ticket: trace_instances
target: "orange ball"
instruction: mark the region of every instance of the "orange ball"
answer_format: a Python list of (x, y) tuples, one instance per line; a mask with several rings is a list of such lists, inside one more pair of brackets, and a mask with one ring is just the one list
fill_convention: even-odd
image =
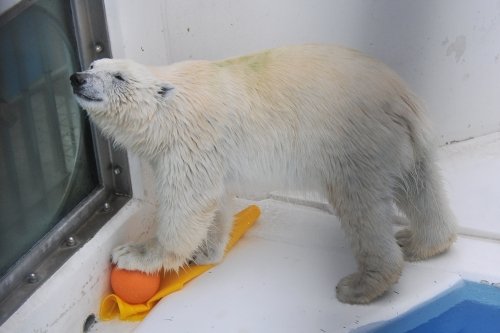
[(160, 273), (153, 274), (149, 274), (138, 271), (123, 270), (114, 266), (111, 271), (111, 286), (114, 293), (127, 303), (132, 304), (137, 304), (144, 303), (150, 299), (159, 289), (160, 285)]

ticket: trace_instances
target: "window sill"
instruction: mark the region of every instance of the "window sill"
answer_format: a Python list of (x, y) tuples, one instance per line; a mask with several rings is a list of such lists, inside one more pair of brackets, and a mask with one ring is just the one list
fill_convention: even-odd
[(139, 238), (146, 238), (153, 228), (153, 205), (133, 198), (105, 224), (93, 238), (89, 241), (53, 275), (0, 327), (0, 332), (80, 332), (87, 316), (98, 311), (100, 300), (105, 293), (109, 291), (109, 273), (110, 269), (109, 256), (112, 248), (118, 245)]

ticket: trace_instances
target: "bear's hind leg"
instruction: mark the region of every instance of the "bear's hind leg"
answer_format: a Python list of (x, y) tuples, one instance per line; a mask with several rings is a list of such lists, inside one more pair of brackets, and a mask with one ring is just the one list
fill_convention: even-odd
[(397, 241), (403, 250), (406, 260), (411, 261), (421, 260), (438, 254), (447, 250), (456, 238), (456, 226), (453, 215), (448, 205), (436, 167), (431, 160), (427, 159), (416, 163), (415, 169), (408, 173), (400, 186), (395, 190), (395, 201), (397, 205), (405, 214), (410, 222), (409, 228), (404, 229), (395, 234)]
[(389, 195), (381, 195), (381, 193), (374, 193), (367, 189), (358, 189), (353, 191), (350, 186), (337, 187), (335, 193), (330, 196), (330, 200), (340, 218), (342, 226), (348, 237), (358, 264), (358, 271), (342, 279), (337, 286), (337, 297), (341, 302), (355, 304), (366, 304), (385, 293), (399, 278), (404, 264), (402, 253), (393, 235), (392, 226), (393, 212), (392, 201)]

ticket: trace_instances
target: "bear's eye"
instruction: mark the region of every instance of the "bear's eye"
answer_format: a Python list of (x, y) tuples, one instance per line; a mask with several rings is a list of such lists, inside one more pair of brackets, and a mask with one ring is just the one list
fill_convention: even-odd
[(94, 67), (94, 65), (92, 63), (90, 66), (90, 69), (93, 69)]
[(120, 74), (116, 74), (115, 73), (114, 78), (121, 81), (125, 81), (125, 80)]

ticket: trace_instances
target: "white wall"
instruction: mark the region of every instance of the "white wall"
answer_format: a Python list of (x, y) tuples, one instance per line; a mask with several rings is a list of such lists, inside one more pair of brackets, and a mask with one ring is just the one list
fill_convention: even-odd
[(284, 44), (311, 42), (325, 42), (336, 43), (360, 49), (384, 61), (401, 74), (427, 105), (440, 143), (472, 137), (500, 130), (500, 2), (491, 0), (464, 1), (448, 0), (413, 1), (409, 0), (231, 0), (149, 0), (141, 1), (105, 0), (115, 57), (129, 57), (148, 64), (163, 64), (191, 58), (204, 58), (213, 59), (241, 54)]

